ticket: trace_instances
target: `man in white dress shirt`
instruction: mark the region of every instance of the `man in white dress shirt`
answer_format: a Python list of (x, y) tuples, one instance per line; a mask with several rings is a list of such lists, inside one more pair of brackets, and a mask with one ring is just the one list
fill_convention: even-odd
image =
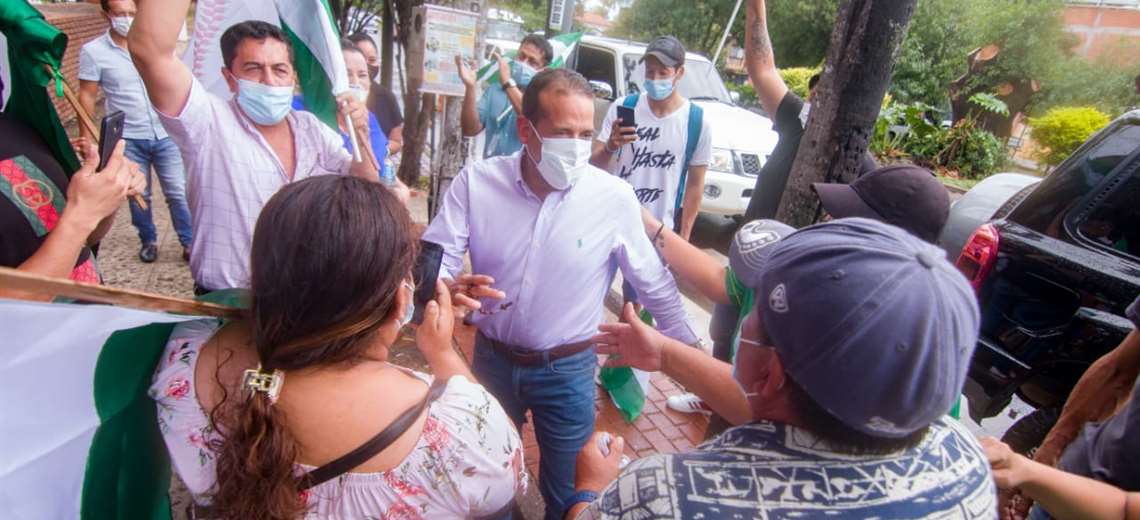
[(503, 299), (483, 299), (471, 322), (479, 328), (472, 371), (519, 425), (530, 410), (540, 451), (539, 485), (546, 502), (546, 518), (560, 518), (573, 491), (574, 463), (577, 452), (594, 430), (596, 385), (592, 382), (597, 360), (590, 338), (603, 319), (603, 302), (618, 267), (631, 282), (665, 334), (691, 345), (698, 341), (686, 317), (674, 280), (655, 252), (640, 223), (640, 205), (630, 185), (589, 164), (594, 129), (592, 89), (578, 72), (552, 68), (535, 76), (525, 94), (517, 129), (524, 147), (520, 152), (475, 163), (461, 172), (452, 183), (440, 211), (422, 238), (442, 245), (445, 253), (440, 277), (457, 279), (463, 267), (463, 253), (469, 253), (473, 272), (492, 277)]

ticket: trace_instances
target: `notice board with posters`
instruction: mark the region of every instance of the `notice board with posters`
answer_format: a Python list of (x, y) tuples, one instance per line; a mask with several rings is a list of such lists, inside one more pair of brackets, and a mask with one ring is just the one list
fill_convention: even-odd
[(459, 76), (454, 57), (459, 55), (468, 63), (476, 63), (475, 47), (478, 13), (453, 9), (432, 5), (423, 5), (423, 75), (422, 92), (451, 96), (464, 96), (465, 88)]

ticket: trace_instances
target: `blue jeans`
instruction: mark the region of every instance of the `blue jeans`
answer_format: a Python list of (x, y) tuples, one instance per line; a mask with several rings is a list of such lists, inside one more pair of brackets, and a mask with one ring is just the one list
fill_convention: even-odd
[(575, 464), (577, 454), (594, 431), (596, 386), (593, 378), (598, 359), (593, 348), (576, 354), (535, 366), (514, 365), (509, 358), (492, 349), (481, 333), (477, 337), (472, 371), (481, 384), (496, 397), (506, 412), (517, 425), (524, 424), (526, 410), (531, 410), (540, 456), (539, 485), (546, 504), (546, 520), (561, 519), (565, 512), (566, 502), (574, 492)]
[(179, 150), (169, 137), (156, 140), (126, 139), (125, 154), (128, 159), (137, 163), (147, 179), (146, 189), (143, 197), (149, 207), (144, 211), (132, 200), (129, 205), (131, 213), (132, 223), (138, 231), (140, 241), (144, 244), (156, 243), (157, 239), (151, 211), (151, 167), (155, 170), (169, 209), (174, 229), (183, 247), (189, 247), (192, 239), (191, 219), (186, 198), (185, 177), (182, 160)]

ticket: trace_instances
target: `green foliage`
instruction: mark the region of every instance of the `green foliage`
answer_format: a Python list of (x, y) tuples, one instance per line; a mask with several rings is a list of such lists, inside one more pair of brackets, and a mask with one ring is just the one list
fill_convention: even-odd
[(993, 173), (1004, 164), (1006, 156), (1003, 144), (992, 134), (977, 127), (974, 118), (966, 118), (950, 129), (944, 129), (935, 123), (937, 111), (922, 103), (901, 104), (892, 103), (882, 110), (876, 122), (870, 144), (871, 151), (886, 162), (908, 160), (952, 178), (982, 178)]
[[(840, 0), (768, 0), (766, 4), (768, 12), (768, 27), (777, 67), (818, 67), (825, 59)], [(744, 42), (743, 24), (738, 33), (734, 33), (738, 41)], [(745, 18), (743, 6), (739, 18)]]
[(972, 0), (918, 0), (915, 13), (901, 47), (895, 64), (890, 92), (902, 103), (922, 102), (934, 106), (948, 106), (947, 86), (966, 71), (966, 55), (975, 43), (970, 35), (970, 5)]
[(808, 86), (810, 78), (815, 74), (820, 73), (821, 67), (808, 68), (804, 67), (779, 68), (779, 73), (790, 90), (803, 99), (807, 99), (809, 90)]
[(1004, 164), (1006, 158), (1004, 146), (994, 135), (963, 120), (944, 133), (942, 141), (943, 148), (936, 155), (933, 162), (943, 169), (957, 172), (957, 178), (982, 178), (991, 174)]
[(1009, 110), (1007, 104), (992, 94), (988, 93), (977, 93), (969, 98), (970, 102), (986, 111), (998, 114), (1005, 116), (1009, 116)]
[[(632, 7), (622, 9), (614, 28), (608, 32), (612, 36), (646, 42), (657, 36), (664, 35), (672, 35), (680, 39), (689, 51), (702, 53), (711, 57), (734, 7), (734, 3), (714, 0), (635, 0)], [(743, 35), (743, 11), (738, 16), (734, 28), (739, 28), (739, 34)]]
[(1108, 124), (1110, 120), (1108, 116), (1095, 108), (1087, 107), (1058, 107), (1051, 110), (1041, 117), (1029, 119), (1033, 139), (1044, 148), (1040, 158), (1044, 163), (1053, 166), (1060, 164), (1078, 147), (1094, 133)]
[(1122, 43), (1119, 49), (1112, 49), (1102, 53), (1102, 59), (1091, 61), (1078, 57), (1067, 58), (1057, 65), (1054, 76), (1042, 82), (1042, 89), (1035, 104), (1035, 112), (1043, 113), (1051, 107), (1091, 105), (1112, 117), (1119, 116), (1131, 107), (1140, 106), (1140, 94), (1136, 92), (1135, 79), (1140, 73), (1140, 59), (1126, 65), (1111, 61), (1112, 57), (1140, 55), (1140, 46), (1135, 45), (1129, 46)]

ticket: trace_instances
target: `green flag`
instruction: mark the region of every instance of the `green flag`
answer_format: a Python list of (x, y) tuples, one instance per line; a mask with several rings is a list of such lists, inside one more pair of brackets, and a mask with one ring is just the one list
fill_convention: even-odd
[[(553, 57), (549, 68), (559, 68), (564, 66), (566, 60), (576, 47), (582, 37), (583, 33), (578, 32), (574, 33), (562, 34), (554, 37), (549, 40), (553, 50)], [(494, 60), (479, 69), (477, 75), (480, 81), (498, 83), (498, 65)], [(509, 58), (513, 58), (518, 51), (514, 50), (504, 52), (505, 57)]]
[[(68, 42), (67, 36), (46, 21), (42, 15), (25, 0), (0, 0), (0, 31), (7, 40), (7, 55), (0, 58), (0, 66), (9, 73), (11, 83), (4, 87), (11, 92), (4, 109), (5, 113), (17, 118), (34, 129), (48, 145), (55, 157), (68, 173), (78, 170), (80, 165), (48, 93), (47, 87), (55, 79), (64, 81), (60, 72), (60, 63)], [(57, 82), (55, 90), (57, 96), (63, 97), (62, 84)], [(44, 65), (50, 66), (50, 73)]]

